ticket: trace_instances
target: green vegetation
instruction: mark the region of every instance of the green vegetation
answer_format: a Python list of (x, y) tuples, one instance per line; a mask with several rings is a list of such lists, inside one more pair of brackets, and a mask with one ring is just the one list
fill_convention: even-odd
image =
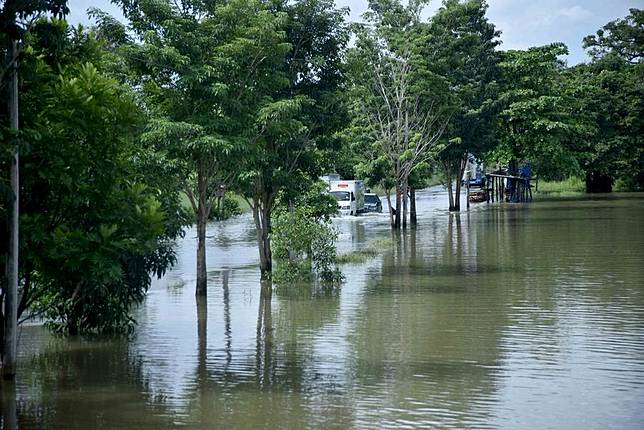
[(336, 285), (342, 280), (342, 276), (336, 265), (336, 250), (337, 230), (331, 225), (330, 216), (336, 212), (336, 202), (334, 198), (327, 195), (321, 196), (322, 186), (317, 186), (301, 198), (294, 201), (289, 205), (282, 205), (275, 213), (272, 233), (273, 237), (272, 246), (272, 253), (278, 261), (277, 269), (274, 280), (278, 285), (315, 280), (327, 285)]
[(369, 259), (379, 255), (391, 247), (393, 241), (386, 239), (369, 242), (364, 248), (350, 252), (350, 253), (338, 255), (336, 259), (337, 264), (359, 264), (364, 262)]
[(543, 195), (556, 194), (574, 194), (583, 193), (585, 190), (585, 184), (584, 179), (572, 176), (562, 181), (538, 181), (538, 193)]
[[(433, 18), (421, 19), (425, 1), (371, 0), (362, 24), (347, 25), (347, 10), (336, 8), (332, 0), (117, 1), (127, 21), (123, 23), (98, 10), (90, 11), (97, 24), (94, 29), (70, 28), (62, 18), (68, 11), (64, 0), (7, 0), (0, 7), (1, 90), (11, 102), (0, 105), (0, 286), (3, 362), (10, 373), (17, 319), (41, 314), (61, 333), (123, 332), (132, 324), (130, 310), (143, 300), (153, 275), (161, 276), (174, 262), (174, 242), (187, 224), (197, 223), (196, 294), (206, 295), (206, 224), (250, 209), (255, 224), (262, 279), (271, 279), (274, 261), (302, 277), (339, 280), (336, 263), (358, 261), (377, 252), (378, 243), (356, 253), (335, 258), (335, 235), (327, 219), (335, 203), (320, 197), (317, 177), (331, 171), (359, 179), (387, 195), (392, 229), (415, 224), (415, 192), (440, 176), (450, 190), (449, 210), (458, 210), (459, 182), (469, 156), (486, 161), (487, 165), (531, 163), (542, 193), (574, 191), (607, 192), (613, 189), (644, 190), (644, 56), (642, 48), (644, 12), (633, 8), (627, 17), (610, 22), (583, 42), (590, 55), (589, 63), (568, 67), (562, 59), (568, 48), (557, 42), (524, 50), (499, 51), (500, 34), (486, 16), (485, 0), (445, 0)], [(19, 256), (14, 246), (20, 224)], [(21, 215), (14, 217), (18, 197)]]

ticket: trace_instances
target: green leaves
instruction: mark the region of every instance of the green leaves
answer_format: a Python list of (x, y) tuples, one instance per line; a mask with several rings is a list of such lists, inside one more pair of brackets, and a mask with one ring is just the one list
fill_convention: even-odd
[(589, 55), (596, 61), (612, 54), (617, 56), (630, 64), (636, 64), (641, 63), (644, 59), (644, 10), (631, 7), (629, 15), (624, 18), (615, 20), (608, 23), (597, 31), (596, 35), (589, 35), (583, 39), (583, 44), (584, 48), (589, 49)]

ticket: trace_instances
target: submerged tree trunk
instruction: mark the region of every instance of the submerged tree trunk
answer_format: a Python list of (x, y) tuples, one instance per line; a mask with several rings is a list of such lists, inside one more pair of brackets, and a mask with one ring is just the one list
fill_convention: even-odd
[(402, 194), (400, 184), (396, 184), (396, 204), (394, 222), (394, 228), (396, 229), (400, 229), (401, 225), (401, 206)]
[(407, 181), (405, 180), (402, 185), (402, 206), (403, 210), (402, 217), (402, 228), (405, 229), (407, 228), (408, 206), (408, 188)]
[(411, 187), (410, 188), (410, 224), (412, 228), (416, 226), (417, 224), (416, 202), (416, 192), (415, 188)]
[(448, 177), (446, 183), (447, 181), (448, 198), (449, 206), (449, 210), (450, 212), (455, 210), (454, 207), (454, 203), (453, 184), (451, 178), (452, 177)]
[(197, 296), (205, 296), (207, 293), (207, 278), (206, 255), (205, 243), (206, 239), (206, 221), (202, 219), (202, 215), (199, 213), (197, 224), (197, 270), (196, 293)]
[[(11, 187), (9, 207), (9, 241), (6, 270), (7, 285), (4, 297), (4, 323), (2, 351), (2, 374), (4, 379), (14, 379), (16, 370), (18, 291), (19, 239), (19, 154), (17, 136), (12, 137), (13, 149), (10, 178)], [(10, 75), (8, 90), (8, 107), (10, 126), (11, 131), (17, 134), (19, 126), (18, 107), (18, 73), (17, 69), (18, 53), (17, 43), (14, 39), (9, 46), (8, 56), (10, 63), (9, 69)]]
[(200, 182), (199, 198), (197, 214), (197, 269), (196, 292), (196, 296), (205, 296), (207, 293), (207, 278), (206, 255), (206, 234), (209, 211), (208, 204), (206, 197), (206, 190), (201, 188), (201, 177), (199, 182)]
[(257, 239), (260, 261), (261, 280), (267, 280), (271, 278), (272, 270), (272, 255), (270, 241), (271, 222), (272, 202), (271, 196), (259, 199), (255, 199), (252, 204), (254, 223), (255, 221)]
[(613, 181), (611, 176), (591, 171), (586, 174), (585, 182), (586, 188), (586, 193), (608, 193), (612, 192)]
[(209, 176), (206, 172), (206, 166), (200, 166), (197, 177), (197, 181), (196, 188), (197, 194), (196, 197), (191, 187), (187, 187), (186, 192), (196, 217), (197, 231), (197, 241), (196, 286), (195, 295), (204, 297), (207, 293), (207, 277), (206, 254), (206, 238), (207, 224), (212, 206), (212, 202), (208, 196), (208, 188)]
[(390, 194), (390, 190), (386, 190), (386, 196), (389, 208), (390, 226), (393, 228), (391, 229), (395, 228), (395, 223), (394, 218), (395, 214), (395, 210), (392, 205), (391, 195)]

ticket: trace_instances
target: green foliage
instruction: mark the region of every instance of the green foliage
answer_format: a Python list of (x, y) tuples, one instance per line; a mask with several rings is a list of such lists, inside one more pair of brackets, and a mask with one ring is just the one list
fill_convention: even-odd
[(274, 276), (275, 283), (280, 284), (306, 282), (316, 279), (325, 284), (337, 284), (343, 279), (340, 271), (335, 267), (337, 231), (332, 227), (330, 221), (317, 218), (310, 207), (302, 206), (295, 208), (291, 211), (279, 208), (275, 211), (273, 219), (272, 247), (274, 256), (278, 261), (278, 269)]
[(103, 56), (103, 44), (90, 32), (68, 28), (64, 21), (38, 21), (29, 37), (23, 53), (21, 105), (23, 150), (21, 158), (21, 301), (18, 312), (30, 315), (43, 315), (57, 330), (69, 332), (113, 332), (126, 330), (132, 321), (130, 314), (132, 307), (141, 302), (150, 284), (152, 274), (161, 276), (174, 261), (173, 240), (182, 234), (180, 230), (187, 219), (175, 191), (165, 178), (153, 175), (155, 156), (138, 145), (137, 136), (143, 116), (131, 92), (102, 71), (107, 60)]
[(557, 57), (567, 54), (569, 50), (562, 44), (552, 44), (523, 51), (507, 51), (500, 66), (502, 70), (502, 91), (501, 98), (504, 108), (500, 115), (499, 130), (500, 144), (493, 155), (494, 159), (507, 163), (512, 159), (530, 161), (539, 176), (545, 178), (565, 177), (579, 171), (578, 163), (571, 149), (571, 143), (585, 136), (587, 132), (585, 125), (577, 116), (580, 107), (578, 101), (566, 91), (566, 83), (563, 77), (564, 64)]
[(622, 19), (615, 20), (610, 22), (597, 31), (596, 35), (590, 35), (584, 38), (583, 43), (584, 48), (589, 49), (589, 54), (596, 61), (610, 55), (616, 55), (631, 64), (636, 64), (641, 63), (644, 59), (644, 10), (631, 8), (629, 15)]
[(289, 205), (283, 202), (274, 213), (271, 238), (273, 256), (278, 260), (278, 264), (274, 279), (277, 284), (317, 281), (329, 285), (337, 285), (342, 279), (342, 275), (335, 265), (336, 261), (336, 249), (335, 245), (338, 233), (331, 223), (330, 216), (337, 212), (337, 202), (333, 197), (322, 193), (324, 186), (321, 182), (310, 189), (310, 191), (293, 201)]
[(562, 181), (539, 181), (538, 186), (538, 190), (539, 194), (573, 194), (585, 192), (585, 184), (582, 178), (576, 176), (572, 176)]
[(241, 214), (242, 212), (239, 202), (234, 198), (229, 195), (225, 195), (217, 198), (210, 214), (210, 218), (218, 221), (225, 220), (229, 219), (233, 217)]
[(443, 159), (453, 158), (458, 161), (469, 153), (481, 157), (496, 143), (494, 121), (499, 110), (498, 89), (500, 53), (496, 49), (500, 42), (500, 32), (486, 18), (487, 4), (484, 0), (444, 0), (443, 5), (431, 19), (425, 33), (425, 40), (421, 51), (430, 71), (446, 80), (450, 92), (444, 96), (443, 102), (450, 105), (450, 121), (444, 136), (446, 141), (458, 139), (459, 145), (446, 145), (439, 156)]
[(446, 126), (448, 113), (445, 101), (449, 93), (446, 79), (432, 71), (422, 49), (426, 39), (427, 26), (420, 21), (420, 14), (425, 2), (413, 1), (405, 5), (395, 0), (369, 2), (370, 9), (364, 14), (365, 24), (357, 24), (353, 27), (356, 34), (356, 46), (348, 52), (347, 58), (350, 81), (350, 93), (353, 122), (344, 132), (346, 139), (352, 140), (358, 162), (354, 170), (358, 177), (364, 178), (369, 186), (377, 186), (389, 191), (395, 187), (397, 198), (397, 208), (390, 210), (392, 227), (396, 228), (406, 225), (407, 189), (410, 175), (435, 156), (439, 139)]
[(567, 75), (570, 87), (580, 89), (573, 94), (579, 99), (591, 132), (587, 140), (579, 141), (574, 147), (577, 157), (586, 175), (589, 180), (598, 175), (612, 180), (619, 179), (621, 189), (644, 189), (644, 113), (641, 108), (644, 97), (644, 62), (642, 64), (644, 40), (644, 12), (631, 8), (630, 15), (623, 19), (610, 22), (597, 32), (597, 36), (589, 36), (584, 39), (584, 45), (593, 59), (592, 64), (576, 66)]

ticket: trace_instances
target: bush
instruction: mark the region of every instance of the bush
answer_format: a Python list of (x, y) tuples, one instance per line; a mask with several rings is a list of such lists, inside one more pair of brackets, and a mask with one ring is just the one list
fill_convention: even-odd
[(241, 208), (238, 201), (229, 195), (225, 195), (225, 196), (217, 198), (210, 212), (210, 219), (220, 221), (228, 219), (241, 214), (242, 212)]
[(318, 280), (323, 283), (336, 285), (342, 280), (342, 276), (336, 265), (336, 242), (338, 234), (328, 218), (315, 216), (316, 209), (308, 205), (302, 205), (291, 210), (284, 208), (278, 209), (273, 218), (272, 239), (272, 252), (278, 263), (274, 275), (274, 279), (277, 284), (291, 283), (304, 280), (309, 281)]

